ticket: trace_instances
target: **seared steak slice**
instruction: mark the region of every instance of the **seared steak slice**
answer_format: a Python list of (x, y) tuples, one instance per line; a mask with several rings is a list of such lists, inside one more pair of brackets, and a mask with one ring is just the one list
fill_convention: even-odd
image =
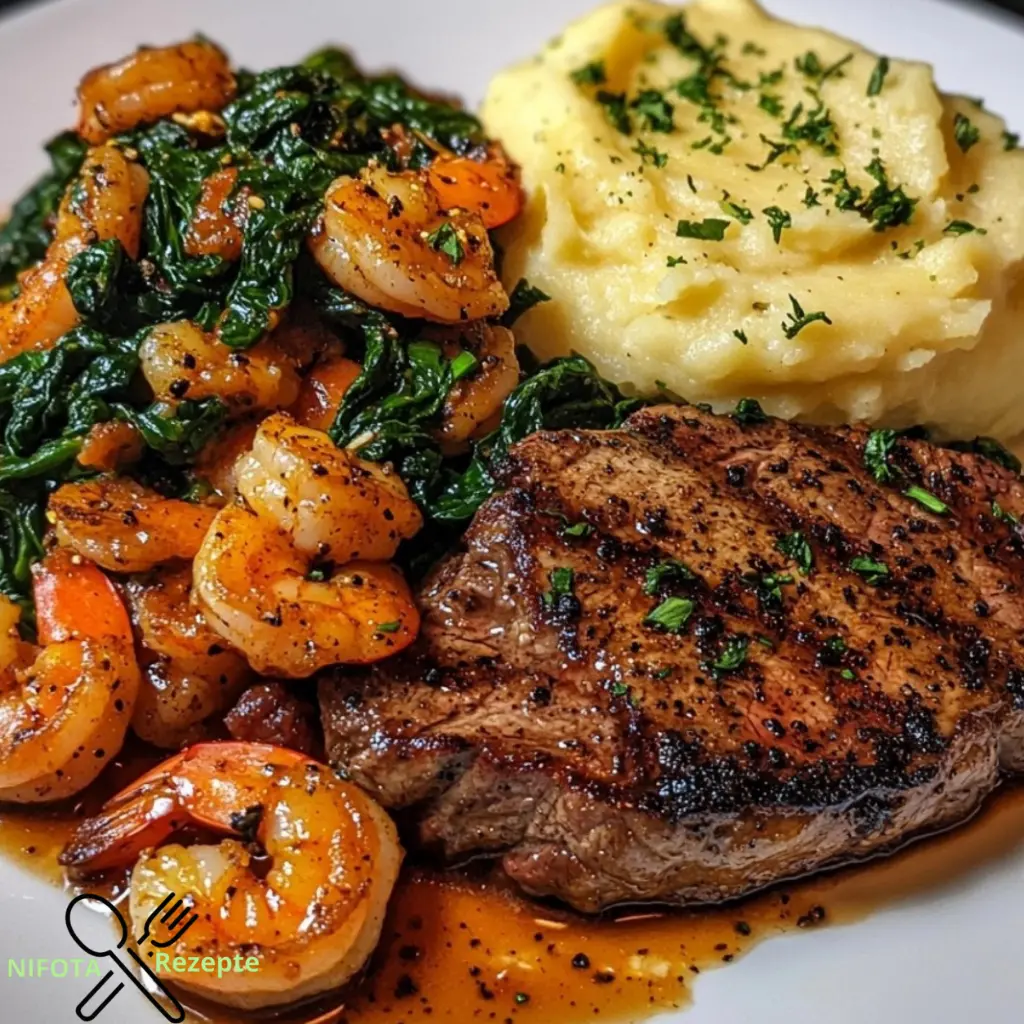
[(390, 807), (411, 809), (422, 840), (454, 859), (487, 852), (499, 855), (508, 874), (531, 893), (557, 896), (584, 911), (638, 899), (683, 903), (731, 898), (777, 880), (875, 852), (968, 816), (999, 780), (1000, 771), (1024, 767), (1024, 535), (1013, 521), (1024, 516), (1024, 486), (1013, 473), (979, 457), (901, 438), (887, 455), (888, 481), (879, 483), (863, 464), (867, 431), (817, 429), (773, 421), (745, 424), (687, 407), (657, 407), (635, 414), (621, 431), (539, 433), (518, 444), (502, 474), (505, 491), (482, 507), (461, 545), (421, 590), (424, 629), (413, 651), (362, 676), (337, 676), (320, 687), (330, 758)]

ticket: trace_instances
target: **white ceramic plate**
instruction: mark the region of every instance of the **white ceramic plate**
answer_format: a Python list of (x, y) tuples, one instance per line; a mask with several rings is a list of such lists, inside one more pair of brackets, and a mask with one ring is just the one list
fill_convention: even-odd
[[(288, 62), (329, 41), (349, 45), (367, 67), (395, 66), (419, 82), (457, 92), (476, 104), (495, 70), (534, 51), (569, 19), (592, 7), (594, 0), (303, 0), (63, 0), (0, 21), (0, 207), (44, 166), (39, 144), (73, 119), (72, 96), (77, 78), (89, 66), (121, 56), (140, 42), (165, 43), (200, 30), (226, 45), (238, 62), (257, 68)], [(865, 1021), (1008, 1024), (1024, 1017), (1024, 971), (1021, 967), (1019, 929), (1024, 916), (1024, 840), (1010, 853), (859, 924), (765, 941), (739, 963), (701, 978), (692, 1010), (662, 1020), (704, 1024), (756, 1021), (760, 1024), (861, 1024)], [(768, 0), (770, 9), (793, 20), (822, 24), (886, 53), (931, 61), (943, 89), (984, 97), (988, 106), (1008, 116), (1012, 129), (1024, 130), (1023, 30), (985, 9), (971, 10), (931, 0)], [(64, 896), (9, 864), (0, 862), (0, 1020), (28, 1024), (74, 1019), (74, 1007), (91, 983), (81, 979), (9, 979), (7, 958), (80, 956), (64, 928)], [(137, 994), (126, 989), (102, 1015), (103, 1024), (134, 1024), (162, 1019)]]

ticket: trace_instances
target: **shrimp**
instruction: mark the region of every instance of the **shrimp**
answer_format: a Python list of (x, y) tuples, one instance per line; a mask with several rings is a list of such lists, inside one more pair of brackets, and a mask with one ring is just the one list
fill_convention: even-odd
[(226, 403), (230, 414), (237, 417), (254, 411), (288, 407), (294, 402), (299, 392), (300, 380), (292, 360), (268, 338), (249, 349), (243, 351), (230, 348), (189, 321), (179, 321), (154, 327), (142, 342), (139, 353), (142, 372), (157, 400), (171, 404), (187, 399), (194, 400), (215, 397)]
[(496, 274), (493, 251), (480, 216), (463, 210), (446, 210), (424, 171), (391, 172), (373, 163), (356, 178), (343, 175), (328, 188), (324, 215), (309, 237), (309, 247), (322, 269), (336, 284), (374, 306), (409, 317), (452, 323), (501, 315), (508, 307), (508, 299)]
[(304, 377), (298, 398), (291, 408), (291, 413), (299, 424), (327, 432), (333, 424), (345, 393), (362, 371), (360, 364), (343, 356), (338, 356), (321, 361)]
[(380, 660), (403, 649), (415, 639), (420, 619), (409, 588), (399, 571), (386, 563), (354, 561), (334, 571), (317, 570), (316, 559), (302, 553), (275, 522), (238, 504), (220, 510), (193, 564), (195, 595), (211, 628), (244, 654), (257, 673), (303, 679), (332, 664), (363, 664)]
[(195, 475), (212, 488), (213, 494), (222, 501), (232, 501), (237, 496), (237, 464), (242, 455), (250, 450), (260, 420), (256, 417), (251, 417), (232, 424), (208, 442), (199, 453), (195, 463)]
[[(212, 956), (229, 963), (238, 955), (259, 959), (258, 970), (173, 975), (164, 956), (149, 961), (154, 972), (214, 1001), (249, 1010), (289, 1003), (340, 987), (360, 970), (377, 944), (403, 855), (393, 822), (375, 801), (326, 767), (298, 752), (265, 744), (229, 741), (196, 745), (165, 762), (113, 798), (97, 816), (79, 824), (59, 860), (77, 876), (134, 863), (129, 890), (129, 911), (134, 931), (139, 934), (171, 898), (179, 900), (196, 921), (178, 937), (161, 919), (152, 923), (152, 942), (171, 957)], [(227, 835), (219, 844), (185, 845), (166, 842), (185, 824)]]
[(470, 370), (453, 384), (447, 395), (438, 435), (443, 447), (457, 450), (472, 438), (484, 434), (497, 425), (505, 401), (519, 382), (519, 366), (515, 351), (515, 340), (511, 331), (499, 325), (479, 321), (459, 328), (443, 328), (427, 331), (425, 336), (441, 342), (445, 355), (452, 361), (465, 351), (475, 359)]
[(393, 558), (401, 540), (412, 536), (422, 527), (422, 516), (397, 473), (389, 467), (361, 459), (335, 445), (323, 432), (296, 424), (288, 415), (280, 413), (268, 417), (258, 428), (251, 451), (240, 459), (236, 472), (239, 492), (253, 510), (290, 535), (292, 544), (308, 558), (342, 564), (357, 559), (376, 561)]
[(138, 430), (131, 424), (115, 420), (95, 424), (89, 431), (77, 458), (79, 464), (88, 468), (109, 472), (115, 470), (121, 465), (138, 461), (144, 451), (144, 441)]
[(491, 145), (487, 159), (483, 161), (447, 154), (440, 155), (427, 169), (427, 177), (445, 209), (461, 208), (478, 214), (488, 230), (501, 226), (515, 218), (522, 209), (523, 197), (515, 169), (498, 145)]
[(248, 208), (242, 197), (232, 200), (238, 174), (237, 167), (226, 167), (215, 172), (204, 180), (195, 212), (190, 222), (184, 238), (184, 250), (190, 256), (216, 255), (229, 262), (237, 261), (241, 256), (243, 240), (243, 231)]
[(196, 554), (216, 511), (210, 507), (167, 498), (126, 478), (106, 477), (88, 481), (64, 484), (50, 496), (48, 512), (59, 543), (109, 571), (126, 573), (141, 572), (173, 559), (190, 559)]
[(85, 159), (80, 177), (67, 191), (59, 208), (54, 238), (42, 262), (22, 275), (19, 296), (0, 306), (0, 361), (6, 361), (24, 351), (47, 348), (78, 324), (79, 316), (64, 282), (70, 260), (91, 243), (118, 239), (132, 258), (137, 258), (142, 230), (142, 208), (148, 189), (148, 173), (138, 164), (129, 162), (122, 151), (112, 143), (91, 150)]
[(61, 799), (85, 789), (120, 749), (136, 702), (140, 679), (132, 645), (131, 625), (118, 592), (98, 568), (57, 550), (34, 567), (34, 593), (41, 650), (19, 641), (16, 630), (20, 609), (7, 599), (0, 600), (4, 663), (0, 675), (0, 800), (31, 803)]
[(83, 78), (78, 88), (79, 114), (77, 129), (79, 135), (92, 145), (103, 143), (113, 136), (176, 113), (185, 114), (201, 111), (219, 111), (236, 95), (236, 83), (226, 55), (214, 44), (201, 40), (194, 40), (173, 46), (160, 48), (141, 48), (123, 60), (94, 69)]
[(271, 339), (276, 347), (292, 360), (302, 377), (320, 361), (342, 357), (345, 350), (344, 342), (311, 307), (300, 299), (292, 304), (283, 320), (272, 332)]
[(242, 656), (228, 647), (206, 622), (201, 611), (190, 603), (191, 571), (187, 565), (164, 567), (147, 577), (130, 579), (125, 588), (141, 647), (143, 679), (131, 726), (137, 735), (156, 746), (176, 749), (203, 736), (203, 722), (215, 713), (229, 709), (250, 680), (250, 669)]

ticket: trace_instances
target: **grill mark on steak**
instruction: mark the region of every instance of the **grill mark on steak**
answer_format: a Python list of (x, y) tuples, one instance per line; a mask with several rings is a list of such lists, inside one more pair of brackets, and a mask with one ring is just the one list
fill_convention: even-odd
[[(451, 858), (499, 852), (506, 872), (532, 893), (557, 896), (586, 911), (631, 900), (694, 901), (732, 897), (782, 878), (871, 853), (968, 815), (1004, 770), (1024, 766), (1022, 549), (1016, 529), (991, 515), (992, 500), (1016, 516), (1024, 514), (1024, 488), (1014, 475), (977, 457), (903, 439), (891, 457), (901, 476), (892, 486), (878, 484), (863, 466), (864, 430), (807, 428), (773, 421), (747, 426), (688, 407), (661, 407), (634, 413), (622, 431), (538, 433), (515, 446), (499, 477), (506, 491), (486, 502), (455, 552), (421, 589), (422, 632), (413, 650), (361, 676), (341, 675), (320, 684), (328, 752), (335, 763), (390, 806), (411, 809), (422, 841)], [(679, 635), (653, 629), (644, 619), (669, 594), (694, 601), (693, 616)], [(776, 547), (781, 535), (801, 529), (814, 549), (815, 569), (807, 578)], [(668, 583), (654, 596), (643, 592), (647, 571), (664, 558), (685, 562), (696, 579)], [(913, 482), (927, 487), (950, 507), (949, 516), (931, 515), (901, 493)], [(875, 587), (849, 566), (855, 554), (886, 562), (892, 575)], [(745, 663), (726, 671), (712, 666), (730, 636), (748, 640)], [(573, 569), (572, 601), (546, 599), (554, 569)], [(751, 577), (792, 575), (767, 602)], [(583, 522), (592, 528), (584, 538), (567, 534), (564, 525)]]

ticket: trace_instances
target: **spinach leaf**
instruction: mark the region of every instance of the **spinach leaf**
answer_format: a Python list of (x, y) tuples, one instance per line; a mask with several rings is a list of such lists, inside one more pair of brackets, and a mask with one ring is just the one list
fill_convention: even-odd
[(218, 398), (208, 398), (197, 401), (183, 401), (171, 410), (157, 403), (141, 409), (122, 404), (115, 407), (118, 416), (138, 429), (147, 446), (172, 465), (180, 465), (191, 461), (224, 424), (227, 408)]
[(43, 557), (42, 537), (45, 527), (44, 505), (30, 497), (20, 497), (7, 490), (0, 490), (0, 592), (18, 602), (22, 607), (22, 622), (29, 616), (27, 624), (31, 625), (32, 604), (29, 596), (31, 588), (31, 565)]
[(13, 291), (17, 274), (43, 257), (52, 237), (53, 224), (62, 197), (68, 185), (78, 173), (86, 152), (85, 143), (72, 132), (65, 132), (51, 140), (46, 147), (52, 167), (15, 203), (8, 221), (0, 227), (0, 300), (5, 290)]

